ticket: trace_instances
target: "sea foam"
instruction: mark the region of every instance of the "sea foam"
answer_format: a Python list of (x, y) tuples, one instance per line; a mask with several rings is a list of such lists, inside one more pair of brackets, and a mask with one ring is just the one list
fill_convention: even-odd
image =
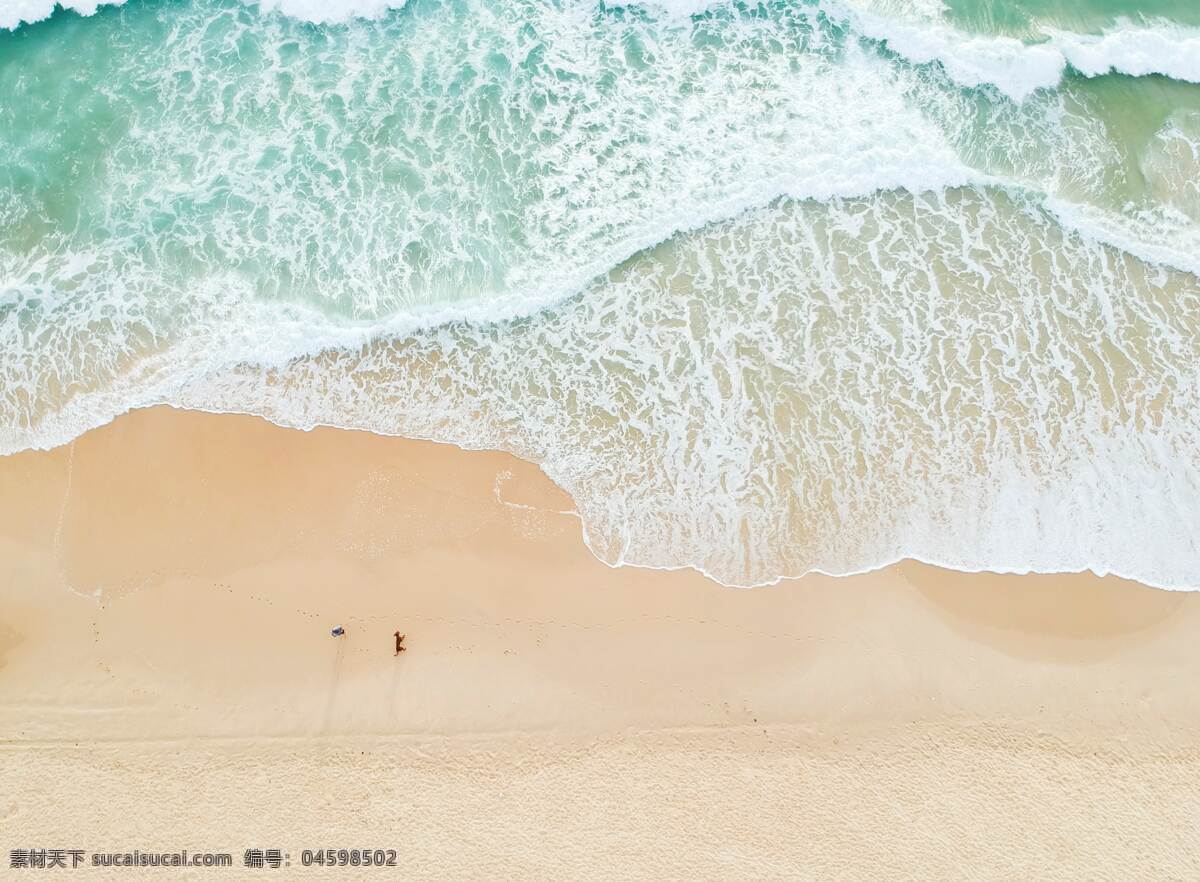
[(0, 28), (14, 29), (24, 24), (31, 24), (50, 17), (57, 8), (71, 10), (85, 16), (93, 15), (101, 5), (122, 5), (126, 0), (7, 0), (0, 8)]
[[(1185, 27), (1166, 20), (1139, 24), (1123, 18), (1098, 34), (1075, 33), (1048, 27), (1042, 29), (1043, 40), (1030, 42), (1002, 35), (969, 34), (944, 23), (940, 4), (847, 3), (842, 0), (818, 0), (814, 7), (836, 19), (846, 21), (863, 36), (878, 41), (901, 56), (917, 64), (938, 63), (960, 84), (971, 89), (987, 83), (1018, 102), (1037, 90), (1055, 87), (1068, 66), (1088, 77), (1115, 72), (1135, 76), (1158, 74), (1184, 81), (1200, 82), (1200, 29)], [(356, 19), (373, 19), (404, 6), (407, 0), (242, 0), (268, 13), (277, 12), (304, 21), (322, 24), (344, 23)], [(59, 7), (85, 15), (93, 15), (101, 5), (122, 5), (126, 0), (13, 0), (0, 11), (0, 28), (13, 28), (49, 17)], [(609, 5), (645, 6), (673, 18), (686, 18), (709, 10), (729, 0), (627, 0)]]
[[(180, 29), (175, 42), (143, 57), (146, 72), (162, 80), (155, 103), (131, 110), (132, 130), (110, 161), (91, 227), (115, 231), (100, 243), (77, 243), (70, 234), (43, 235), (35, 252), (0, 250), (12, 321), (0, 323), (0, 375), (8, 392), (0, 451), (57, 444), (112, 415), (118, 401), (154, 400), (183, 380), (245, 361), (277, 365), (299, 356), (457, 321), (494, 322), (532, 314), (565, 299), (640, 251), (783, 196), (827, 201), (901, 187), (918, 193), (987, 179), (959, 161), (943, 133), (906, 102), (907, 77), (855, 45), (835, 54), (803, 48), (824, 38), (800, 26), (789, 36), (791, 52), (774, 51), (774, 31), (748, 32), (736, 48), (737, 67), (695, 76), (689, 44), (631, 22), (603, 30), (603, 43), (619, 48), (636, 38), (657, 64), (630, 72), (612, 48), (581, 59), (565, 57), (518, 80), (498, 71), (469, 93), (418, 95), (424, 121), (415, 128), (405, 122), (411, 111), (391, 96), (417, 95), (402, 46), (358, 30), (341, 35), (349, 43), (276, 58), (274, 44), (261, 54), (262, 73), (242, 76), (231, 89), (227, 70), (206, 61), (232, 37), (213, 28)], [(469, 49), (436, 36), (448, 26), (439, 16), (412, 26), (428, 29), (424, 62), (448, 70), (463, 50), (487, 57), (520, 58), (530, 53), (521, 27), (477, 32)], [(565, 44), (582, 44), (594, 25), (589, 18), (554, 15), (539, 23)], [(305, 71), (329, 71), (331, 58), (356, 57), (361, 65), (333, 89)], [(480, 132), (526, 160), (501, 166), (475, 149)], [(76, 103), (80, 119), (124, 100), (110, 92), (98, 106)], [(61, 397), (70, 388), (68, 416), (38, 405)], [(619, 72), (619, 88), (600, 91), (589, 85)], [(234, 34), (260, 34), (255, 25), (235, 25)], [(345, 103), (336, 94), (343, 89), (362, 96)], [(360, 142), (359, 132), (375, 132), (375, 145)], [(165, 341), (176, 357), (158, 358)], [(290, 283), (277, 303), (281, 277)]]
[(938, 63), (959, 84), (971, 89), (987, 83), (1014, 100), (1023, 101), (1037, 90), (1056, 88), (1068, 66), (1089, 78), (1113, 72), (1136, 76), (1158, 74), (1189, 82), (1200, 82), (1200, 29), (1189, 28), (1164, 20), (1142, 24), (1120, 19), (1100, 34), (1081, 34), (1044, 27), (1041, 41), (1029, 42), (1002, 35), (969, 34), (936, 19), (912, 19), (876, 13), (868, 6), (861, 7), (833, 1), (822, 4), (827, 13), (846, 21), (865, 37), (877, 40), (904, 58), (919, 64)]
[[(330, 424), (512, 451), (536, 461), (577, 499), (587, 542), (606, 563), (698, 568), (731, 585), (756, 585), (813, 570), (846, 573), (911, 556), (968, 569), (1097, 569), (1168, 587), (1200, 586), (1200, 554), (1189, 526), (1200, 513), (1197, 435), (1200, 298), (1195, 270), (1197, 120), (1174, 112), (1133, 160), (1086, 88), (1012, 87), (1024, 100), (959, 86), (963, 77), (1002, 81), (1005, 68), (957, 72), (917, 45), (917, 67), (822, 8), (781, 4), (768, 17), (721, 4), (692, 17), (597, 12), (591, 4), (418, 3), (367, 27), (313, 28), (232, 3), (173, 6), (170, 28), (150, 4), (8, 46), (17, 63), (0, 66), (0, 136), (6, 161), (23, 183), (0, 192), (0, 453), (61, 444), (131, 408), (159, 404), (251, 412), (296, 427)], [(99, 47), (88, 64), (63, 77), (60, 60)]]
[(328, 0), (246, 0), (257, 4), (265, 12), (277, 11), (285, 15), (314, 23), (325, 24), (346, 22), (356, 18), (369, 19), (377, 18), (391, 11), (402, 8), (407, 0), (342, 0), (335, 2)]
[[(256, 5), (265, 12), (277, 12), (309, 22), (325, 24), (346, 22), (356, 18), (368, 19), (377, 18), (392, 10), (402, 8), (406, 0), (243, 0), (249, 5)], [(14, 29), (24, 24), (31, 24), (48, 18), (58, 9), (70, 10), (84, 16), (94, 15), (101, 6), (121, 6), (127, 0), (6, 0), (0, 8), (0, 28)]]
[(1146, 266), (1061, 228), (1040, 208), (1000, 191), (966, 189), (920, 196), (898, 193), (827, 203), (787, 201), (684, 236), (619, 268), (579, 296), (532, 320), (445, 326), (266, 369), (247, 364), (191, 382), (170, 399), (181, 406), (255, 412), (288, 426), (333, 424), (514, 452), (538, 463), (575, 498), (590, 548), (608, 564), (699, 568), (727, 585), (757, 585), (815, 570), (844, 574), (912, 557), (970, 570), (1043, 571), (1093, 569), (1172, 588), (1200, 588), (1200, 545), (1190, 525), (1200, 511), (1200, 459), (1194, 441), (1200, 350), (1200, 286), (1191, 275)]
[(1071, 66), (1087, 76), (1099, 76), (1113, 71), (1133, 76), (1157, 74), (1183, 81), (1200, 82), (1200, 30), (1163, 22), (1148, 26), (1141, 26), (1125, 21), (1099, 35), (1081, 34), (1048, 30), (1053, 46), (1060, 51)]

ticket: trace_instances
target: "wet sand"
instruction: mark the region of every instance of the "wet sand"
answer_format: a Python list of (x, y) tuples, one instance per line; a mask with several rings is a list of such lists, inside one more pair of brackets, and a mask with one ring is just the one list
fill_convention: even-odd
[[(1200, 663), (1200, 595), (1165, 592), (1106, 577), (965, 575), (911, 563), (848, 579), (814, 576), (755, 591), (722, 588), (694, 573), (607, 568), (587, 551), (570, 500), (533, 465), (499, 454), (337, 430), (289, 431), (253, 418), (154, 409), (132, 413), (64, 448), (0, 458), (0, 805), (4, 847), (232, 851), (238, 870), (188, 870), (180, 878), (238, 877), (245, 847), (282, 847), (298, 866), (301, 848), (396, 848), (406, 869), (425, 878), (887, 878), (1200, 878), (1200, 706), (1191, 673)], [(381, 870), (292, 868), (294, 878), (380, 878)], [(407, 653), (393, 657), (393, 631), (406, 632)]]

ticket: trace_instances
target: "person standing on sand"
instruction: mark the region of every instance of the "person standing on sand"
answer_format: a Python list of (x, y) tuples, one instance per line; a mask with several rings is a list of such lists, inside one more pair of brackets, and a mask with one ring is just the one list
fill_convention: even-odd
[(402, 645), (406, 635), (403, 635), (398, 631), (394, 633), (395, 639), (395, 655), (397, 656), (407, 648)]

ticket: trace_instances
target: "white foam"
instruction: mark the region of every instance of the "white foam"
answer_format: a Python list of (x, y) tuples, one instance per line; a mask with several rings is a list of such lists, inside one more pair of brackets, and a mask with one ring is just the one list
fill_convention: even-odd
[(847, 5), (831, 0), (823, 5), (832, 15), (840, 16), (862, 35), (880, 42), (892, 51), (916, 64), (938, 63), (954, 81), (970, 89), (988, 83), (1015, 101), (1024, 101), (1037, 90), (1057, 87), (1068, 64), (1084, 76), (1100, 76), (1114, 71), (1133, 76), (1160, 74), (1180, 80), (1200, 83), (1200, 31), (1163, 20), (1141, 25), (1122, 19), (1100, 34), (1080, 34), (1044, 28), (1045, 41), (1029, 43), (1008, 36), (985, 36), (965, 33), (937, 19), (919, 19), (877, 14), (872, 8)]
[[(582, 75), (566, 82), (549, 63), (521, 77), (480, 75), (481, 97), (437, 90), (420, 98), (421, 127), (397, 131), (414, 50), (429, 69), (457, 70), (464, 30), (440, 14), (413, 21), (403, 42), (358, 29), (284, 58), (268, 38), (261, 69), (231, 73), (210, 61), (213, 48), (205, 10), (194, 8), (167, 45), (151, 46), (131, 59), (131, 74), (160, 82), (159, 101), (131, 106), (130, 126), (96, 191), (80, 194), (106, 237), (82, 246), (71, 233), (41, 236), (32, 251), (0, 249), (0, 281), (12, 308), (0, 323), (0, 386), (4, 389), (0, 447), (7, 451), (58, 444), (123, 407), (161, 398), (186, 377), (221, 371), (240, 360), (279, 365), (320, 348), (349, 347), (454, 321), (498, 322), (555, 304), (643, 249), (784, 195), (827, 200), (894, 188), (939, 189), (978, 180), (956, 158), (939, 129), (906, 101), (907, 82), (887, 62), (853, 45), (839, 59), (802, 51), (805, 31), (793, 28), (791, 51), (775, 51), (771, 27), (747, 28), (726, 52), (737, 64), (697, 77), (690, 44), (631, 21), (596, 31), (592, 16), (569, 15), (547, 6), (537, 28), (553, 47), (579, 47), (552, 62)], [(500, 21), (471, 33), (473, 55), (521, 58), (529, 51), (521, 27)], [(528, 181), (524, 168), (487, 169), (474, 147), (480, 129), (540, 170)], [(640, 39), (656, 56), (653, 69), (626, 71), (617, 52), (588, 53), (591, 45), (622, 47), (626, 35)], [(185, 249), (189, 272), (176, 274), (177, 258), (158, 259), (161, 249)], [(340, 102), (342, 91), (362, 82), (373, 84), (360, 99)], [(611, 71), (619, 88), (602, 93), (590, 86)], [(540, 104), (547, 109), (513, 121), (507, 110)], [(501, 222), (520, 226), (511, 241), (492, 231)], [(12, 218), (38, 209), (16, 202)], [(236, 20), (252, 40), (258, 24)], [(361, 132), (389, 133), (364, 144)], [(330, 168), (349, 182), (332, 187)], [(238, 113), (243, 104), (271, 112)], [(380, 169), (402, 169), (386, 182)], [(292, 282), (277, 294), (281, 274)]]
[[(1121, 18), (1100, 34), (1082, 34), (1046, 27), (1040, 31), (1045, 40), (1028, 42), (1010, 36), (967, 33), (950, 25), (943, 19), (944, 7), (940, 0), (895, 3), (888, 0), (818, 0), (818, 7), (836, 20), (844, 21), (863, 36), (886, 45), (890, 50), (916, 64), (938, 63), (955, 82), (970, 89), (987, 83), (1014, 100), (1023, 101), (1038, 90), (1057, 87), (1068, 65), (1089, 78), (1115, 72), (1136, 76), (1159, 74), (1183, 81), (1200, 82), (1200, 29), (1186, 27), (1165, 19), (1139, 23)], [(641, 5), (675, 18), (693, 15), (720, 5), (728, 0), (630, 0), (626, 5)]]
[(1052, 44), (1076, 70), (1088, 76), (1099, 76), (1113, 71), (1134, 76), (1158, 74), (1182, 81), (1200, 82), (1200, 29), (1186, 28), (1166, 21), (1143, 27), (1126, 21), (1098, 36), (1048, 30)]
[(391, 11), (402, 8), (407, 0), (246, 0), (256, 4), (265, 12), (277, 11), (287, 16), (318, 24), (344, 23), (356, 18), (367, 19), (379, 18)]
[[(403, 79), (371, 79), (411, 67), (454, 71), (464, 50), (476, 59), (527, 58), (519, 29), (464, 33), (433, 15), (410, 23), (419, 64), (355, 28), (285, 58), (269, 43), (259, 68), (232, 77), (201, 62), (211, 54), (203, 26), (139, 57), (160, 98), (111, 151), (101, 191), (81, 200), (110, 233), (96, 242), (44, 235), (30, 253), (0, 251), (0, 452), (59, 445), (131, 408), (159, 404), (255, 412), (287, 425), (326, 424), (505, 449), (539, 461), (578, 501), (586, 538), (601, 560), (660, 567), (694, 566), (731, 585), (759, 584), (810, 570), (850, 573), (907, 555), (968, 569), (1097, 569), (1173, 588), (1200, 585), (1200, 552), (1187, 528), (1199, 514), (1196, 278), (1147, 265), (1099, 243), (1192, 269), (1187, 220), (1166, 214), (1115, 218), (1052, 195), (1046, 205), (1083, 236), (1066, 235), (1038, 206), (1078, 166), (1092, 175), (1103, 147), (1064, 129), (1063, 107), (1044, 96), (1002, 105), (1005, 125), (1038, 148), (1051, 128), (1077, 151), (1027, 149), (1005, 191), (960, 161), (947, 135), (970, 114), (930, 113), (932, 91), (967, 101), (945, 81), (893, 63), (853, 40), (828, 52), (797, 20), (776, 32), (752, 22), (725, 35), (717, 65), (697, 65), (691, 42), (649, 28), (593, 32), (593, 16), (547, 7), (538, 39), (555, 55), (525, 79), (474, 68), (474, 85), (487, 93), (424, 94), (402, 137), (388, 137)], [(533, 182), (455, 151), (480, 131), (537, 167)], [(1165, 182), (1188, 173), (1194, 145), (1177, 122), (1151, 163)], [(635, 37), (655, 59), (653, 67), (604, 68)], [(381, 169), (413, 175), (410, 191), (381, 186)], [(491, 238), (492, 223), (519, 223), (518, 236)], [(338, 72), (332, 81), (306, 76), (311, 64)], [(411, 265), (402, 250), (417, 242), (426, 250)], [(182, 249), (191, 275), (171, 275)], [(508, 193), (536, 191), (536, 199), (505, 202)], [(377, 132), (380, 153), (354, 133)], [(495, 278), (473, 273), (481, 253)], [(414, 144), (437, 160), (421, 167)]]
[[(1193, 442), (1200, 395), (1193, 366), (1200, 355), (1200, 290), (1194, 277), (1140, 264), (1089, 240), (1067, 234), (1017, 197), (966, 190), (917, 197), (895, 192), (847, 202), (782, 204), (679, 237), (532, 321), (451, 324), (389, 336), (382, 326), (341, 327), (318, 313), (247, 302), (233, 277), (213, 281), (212, 297), (229, 297), (231, 311), (217, 328), (195, 329), (167, 352), (141, 360), (135, 373), (77, 398), (35, 428), (40, 438), (61, 441), (130, 407), (154, 404), (252, 412), (301, 429), (325, 424), (509, 450), (539, 462), (576, 500), (589, 546), (608, 564), (698, 568), (729, 585), (763, 584), (812, 570), (848, 574), (910, 556), (968, 570), (1112, 572), (1164, 587), (1200, 588), (1200, 548), (1190, 526), (1200, 514), (1200, 462)], [(335, 346), (319, 358), (285, 355)]]
[(614, 7), (626, 7), (639, 6), (650, 9), (672, 19), (685, 18), (699, 14), (727, 0), (617, 0), (609, 4)]
[[(1113, 71), (1134, 76), (1158, 74), (1189, 82), (1200, 82), (1200, 29), (1189, 28), (1164, 20), (1141, 25), (1124, 19), (1100, 34), (1079, 34), (1045, 27), (1046, 42), (1029, 43), (1007, 36), (971, 35), (946, 24), (940, 17), (943, 8), (939, 1), (900, 5), (882, 2), (850, 4), (841, 0), (822, 0), (818, 7), (832, 16), (846, 21), (862, 35), (885, 45), (892, 51), (916, 64), (939, 63), (952, 79), (970, 89), (987, 83), (1018, 102), (1026, 99), (1037, 90), (1056, 87), (1068, 65), (1086, 76), (1099, 76)], [(328, 24), (380, 17), (405, 5), (406, 0), (243, 0), (267, 12), (276, 12), (308, 22)], [(100, 5), (122, 5), (126, 0), (11, 0), (0, 11), (0, 27), (10, 29), (47, 18), (60, 6), (86, 16), (95, 13)], [(674, 18), (688, 18), (726, 0), (630, 0), (612, 5), (642, 5)]]
[(57, 8), (72, 10), (87, 17), (94, 14), (101, 5), (122, 5), (126, 0), (5, 0), (0, 6), (0, 28), (14, 29), (23, 24), (30, 24), (50, 17)]
[(1062, 233), (1049, 218), (998, 193), (966, 191), (918, 197), (896, 192), (841, 204), (785, 203), (679, 238), (534, 321), (445, 327), (321, 359), (302, 359), (265, 371), (248, 364), (191, 382), (168, 400), (187, 407), (254, 412), (299, 428), (330, 424), (446, 441), (470, 448), (504, 448), (536, 461), (577, 501), (587, 543), (607, 564), (698, 568), (726, 584), (757, 585), (815, 570), (842, 575), (910, 556), (968, 570), (1113, 572), (1166, 588), (1200, 588), (1200, 545), (1191, 527), (1200, 511), (1200, 457), (1195, 446), (1200, 294), (1195, 278), (1144, 266), (1091, 241)]
[(1065, 226), (1091, 239), (1108, 244), (1148, 262), (1180, 269), (1200, 277), (1200, 227), (1193, 218), (1163, 206), (1149, 207), (1137, 212), (1119, 213), (1104, 210), (1087, 204), (1050, 196), (1042, 204)]
[(1015, 100), (1022, 101), (1039, 89), (1055, 87), (1061, 79), (1066, 62), (1062, 52), (1049, 45), (1028, 45), (1017, 39), (1003, 36), (975, 36), (964, 33), (937, 20), (912, 20), (880, 15), (868, 9), (829, 3), (827, 7), (835, 16), (840, 11), (859, 34), (884, 44), (890, 50), (914, 63), (923, 64), (938, 62), (954, 81), (970, 89), (988, 83)]
[[(263, 12), (278, 12), (291, 17), (319, 24), (343, 23), (356, 18), (367, 19), (379, 18), (390, 11), (402, 8), (406, 0), (244, 0), (247, 4), (259, 6)], [(94, 15), (102, 5), (121, 6), (127, 0), (4, 0), (0, 5), (0, 28), (14, 29), (24, 24), (31, 24), (48, 18), (59, 8), (87, 16)]]

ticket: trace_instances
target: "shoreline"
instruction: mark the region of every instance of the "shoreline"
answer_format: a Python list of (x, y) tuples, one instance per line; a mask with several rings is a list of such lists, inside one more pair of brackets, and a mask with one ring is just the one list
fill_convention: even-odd
[[(535, 466), (504, 454), (332, 429), (288, 430), (252, 416), (216, 415), (160, 407), (130, 413), (60, 449), (0, 457), (0, 770), (12, 785), (0, 805), (11, 847), (48, 847), (77, 835), (83, 848), (242, 849), (399, 846), (406, 865), (434, 878), (475, 878), (503, 871), (530, 878), (707, 876), (961, 878), (1025, 875), (1064, 879), (1106, 872), (1122, 878), (1190, 877), (1200, 873), (1199, 798), (1200, 698), (1182, 673), (1199, 662), (1200, 597), (1097, 576), (965, 574), (909, 562), (854, 577), (809, 576), (754, 590), (724, 588), (694, 572), (607, 567), (584, 546), (569, 498)], [(393, 658), (392, 631), (406, 632), (407, 653)], [(329, 878), (359, 878), (340, 867)]]
[[(909, 564), (922, 565), (968, 576), (1078, 576), (1102, 579), (1111, 578), (1146, 588), (1169, 592), (1200, 592), (1200, 585), (1179, 585), (1161, 584), (1116, 570), (1099, 571), (1090, 566), (1076, 568), (967, 567), (910, 552), (851, 570), (840, 572), (814, 567), (797, 575), (778, 575), (769, 581), (751, 584), (725, 583), (698, 565), (689, 563), (672, 566), (659, 566), (628, 561), (610, 563), (595, 553), (587, 536), (586, 525), (575, 511), (559, 511), (580, 519), (581, 527), (580, 540), (598, 562), (613, 570), (629, 567), (650, 571), (670, 573), (693, 573), (723, 588), (734, 590), (755, 590), (772, 588), (784, 583), (815, 577), (846, 579), (864, 576)], [(102, 430), (122, 419), (146, 411), (168, 411), (214, 417), (232, 417), (259, 420), (284, 431), (306, 433), (331, 431), (366, 435), (401, 442), (438, 445), (463, 454), (493, 454), (510, 457), (535, 469), (574, 505), (569, 493), (543, 470), (542, 465), (505, 450), (469, 446), (452, 441), (416, 435), (392, 434), (330, 423), (315, 423), (308, 425), (294, 425), (278, 421), (268, 416), (244, 410), (218, 410), (188, 407), (167, 403), (134, 406), (68, 441), (48, 446), (40, 446), (0, 454), (0, 461), (7, 457), (48, 453), (71, 446), (83, 436)]]

